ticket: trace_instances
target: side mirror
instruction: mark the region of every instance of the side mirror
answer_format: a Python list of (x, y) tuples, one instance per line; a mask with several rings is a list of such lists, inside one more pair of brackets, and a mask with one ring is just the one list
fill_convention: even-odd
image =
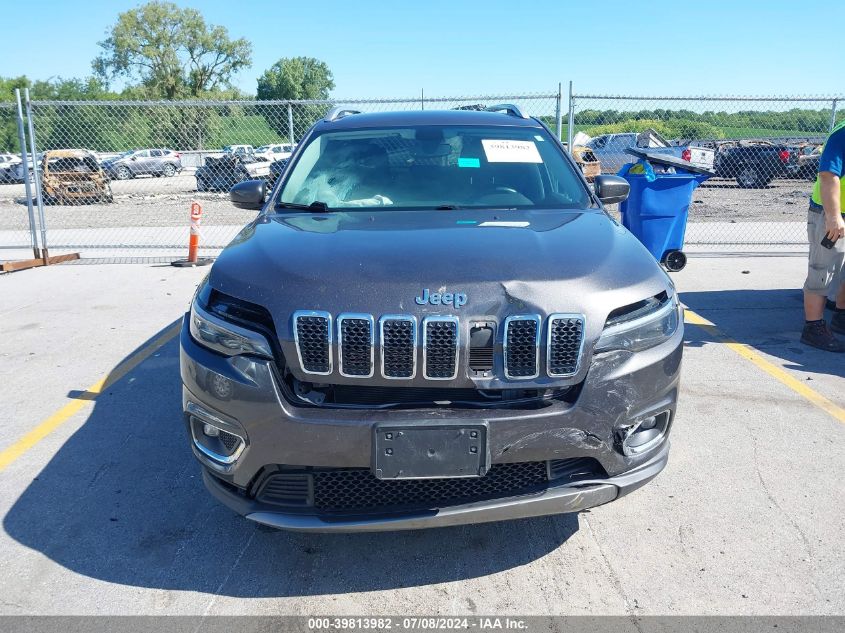
[(229, 197), (233, 205), (238, 208), (252, 210), (259, 210), (263, 207), (266, 195), (266, 182), (263, 180), (247, 180), (234, 185), (230, 190)]
[(630, 190), (630, 185), (624, 178), (613, 175), (598, 175), (594, 181), (594, 190), (596, 195), (603, 204), (613, 204), (622, 202), (628, 198)]

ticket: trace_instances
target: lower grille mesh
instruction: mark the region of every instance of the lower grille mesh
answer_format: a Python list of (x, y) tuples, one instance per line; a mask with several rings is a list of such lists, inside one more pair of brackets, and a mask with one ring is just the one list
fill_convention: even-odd
[(261, 484), (256, 497), (259, 502), (290, 507), (298, 506), (317, 514), (367, 514), (393, 512), (408, 512), (443, 508), (473, 501), (488, 500), (542, 492), (548, 487), (550, 472), (553, 485), (568, 484), (579, 480), (607, 478), (607, 474), (596, 459), (586, 457), (559, 460), (502, 464), (495, 464), (484, 477), (410, 480), (379, 480), (367, 468), (271, 472)]
[(412, 480), (379, 480), (367, 469), (336, 470), (314, 473), (314, 507), (325, 512), (349, 512), (383, 510), (400, 507), (438, 507), (458, 504), (462, 502), (500, 497), (543, 489), (547, 482), (546, 462), (526, 462), (522, 463), (494, 465), (484, 477)]

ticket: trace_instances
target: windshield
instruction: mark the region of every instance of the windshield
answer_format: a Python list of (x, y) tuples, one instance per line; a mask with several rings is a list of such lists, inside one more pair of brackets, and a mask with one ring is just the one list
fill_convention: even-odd
[(554, 140), (543, 128), (465, 126), (461, 127), (422, 126), (414, 128), (367, 129), (324, 133), (312, 139), (300, 155), (284, 185), (278, 204), (305, 205), (320, 203), (331, 209), (341, 209), (386, 207), (393, 209), (468, 208), (584, 208), (590, 203), (588, 192)]

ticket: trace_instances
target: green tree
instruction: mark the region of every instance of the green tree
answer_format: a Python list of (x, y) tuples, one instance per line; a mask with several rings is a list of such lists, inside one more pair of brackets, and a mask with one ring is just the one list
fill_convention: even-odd
[(26, 76), (4, 78), (0, 76), (0, 151), (16, 153), (20, 151), (16, 116), (15, 93), (16, 87), (22, 90), (32, 85)]
[(335, 86), (332, 73), (326, 64), (318, 59), (307, 57), (281, 58), (261, 75), (258, 81), (257, 96), (258, 100), (323, 100), (328, 99), (329, 93)]
[(39, 80), (34, 82), (31, 88), (31, 99), (36, 100), (98, 100), (115, 99), (117, 95), (108, 91), (104, 83), (98, 78), (94, 77), (65, 79), (60, 77), (56, 77), (45, 80)]
[[(281, 58), (258, 78), (257, 99), (262, 100), (327, 100), (329, 93), (335, 86), (332, 73), (325, 62), (309, 57)], [(328, 106), (321, 104), (299, 105), (294, 108), (292, 114), (294, 128), (293, 133), (294, 141), (301, 137), (312, 124), (326, 113)], [(286, 109), (269, 105), (260, 108), (262, 114), (269, 125), (283, 138), (289, 138), (290, 132)]]
[(252, 45), (244, 38), (230, 39), (227, 29), (221, 26), (207, 25), (200, 12), (191, 8), (181, 8), (170, 2), (155, 0), (119, 15), (106, 40), (99, 42), (102, 52), (92, 63), (96, 76), (105, 81), (121, 78), (138, 81), (153, 94), (160, 98), (173, 99), (185, 96), (197, 98), (208, 92), (231, 86), (231, 80), (236, 73), (251, 64)]

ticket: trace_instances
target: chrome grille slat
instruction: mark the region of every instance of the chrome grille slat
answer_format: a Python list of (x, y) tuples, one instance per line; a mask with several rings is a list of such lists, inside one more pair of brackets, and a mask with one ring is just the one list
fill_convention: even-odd
[(383, 377), (390, 379), (413, 379), (416, 375), (417, 337), (417, 321), (415, 317), (408, 315), (384, 315), (379, 320), (379, 333), (381, 360), (381, 373)]
[(547, 372), (550, 377), (569, 377), (578, 373), (583, 350), (585, 316), (580, 314), (553, 314), (549, 316), (547, 340)]
[(457, 376), (460, 344), (459, 323), (458, 318), (454, 316), (430, 316), (424, 318), (422, 323), (423, 349), (423, 376), (430, 380), (454, 380)]
[(539, 377), (539, 357), (540, 319), (539, 315), (515, 315), (505, 318), (503, 347), (504, 353), (504, 367), (505, 377), (509, 379), (531, 379)]
[(330, 313), (321, 311), (298, 311), (293, 313), (293, 332), (295, 344), (301, 367), (305, 373), (319, 375), (328, 375), (332, 373), (332, 318)]
[(338, 316), (337, 320), (338, 336), (338, 366), (340, 375), (347, 377), (364, 378), (372, 377), (374, 372), (374, 318), (369, 314), (346, 313)]

